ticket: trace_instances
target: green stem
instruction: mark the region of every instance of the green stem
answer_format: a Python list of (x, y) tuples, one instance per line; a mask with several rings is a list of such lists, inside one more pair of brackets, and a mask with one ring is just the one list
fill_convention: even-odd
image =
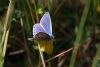
[[(52, 67), (50, 60), (48, 63), (48, 67)], [(51, 56), (52, 55), (49, 55), (49, 59)]]
[(74, 67), (75, 62), (78, 49), (81, 45), (80, 44), (80, 43), (82, 39), (83, 31), (85, 23), (89, 10), (90, 6), (90, 1), (92, 0), (86, 0), (86, 3), (83, 13), (80, 23), (78, 31), (76, 36), (76, 40), (75, 41), (73, 50), (70, 63), (69, 67)]
[(39, 59), (38, 66), (36, 67), (40, 67), (41, 65), (41, 57), (39, 55)]
[(25, 30), (30, 37), (31, 33), (30, 30), (31, 32), (31, 26), (30, 21), (31, 23), (29, 13), (26, 7), (27, 7), (26, 4), (25, 0), (19, 0), (22, 2), (19, 4), (19, 8), (22, 9), (23, 13), (25, 16), (23, 16), (23, 19), (26, 19), (22, 21), (24, 22), (24, 26)]
[(97, 64), (100, 59), (100, 44), (97, 44), (97, 51), (96, 55), (93, 60), (92, 65), (91, 67), (97, 67)]
[(40, 55), (42, 61), (43, 67), (47, 67), (45, 65), (43, 54), (41, 51), (40, 44), (38, 44), (39, 51)]
[(3, 67), (4, 59), (5, 56), (7, 43), (8, 39), (9, 31), (11, 23), (13, 13), (15, 2), (15, 0), (10, 0), (10, 2), (8, 8), (7, 14), (5, 19), (4, 30), (2, 37), (2, 39), (0, 43), (0, 67)]
[(6, 51), (7, 44), (9, 32), (9, 31), (8, 29), (5, 37), (5, 40), (3, 48), (2, 57), (0, 60), (0, 67), (3, 67), (4, 59)]
[(9, 26), (7, 25), (10, 25), (13, 13), (15, 2), (15, 0), (10, 0), (10, 1), (7, 13), (5, 21), (4, 30), (1, 43), (0, 44), (4, 44), (3, 43), (5, 39), (6, 32)]
[(39, 23), (39, 16), (38, 18), (37, 8), (35, 3), (34, 1), (34, 6), (36, 14), (37, 23), (38, 21)]
[(48, 67), (51, 67), (51, 62), (48, 62)]
[(27, 4), (29, 8), (30, 13), (32, 20), (33, 24), (35, 24), (35, 21), (33, 16), (32, 9), (30, 5), (29, 0), (26, 0)]
[(50, 13), (52, 11), (53, 1), (54, 0), (48, 0), (48, 9)]

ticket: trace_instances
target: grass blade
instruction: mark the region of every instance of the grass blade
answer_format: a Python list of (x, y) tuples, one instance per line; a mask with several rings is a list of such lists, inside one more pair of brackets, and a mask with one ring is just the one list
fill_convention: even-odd
[(6, 51), (6, 49), (8, 38), (10, 26), (12, 18), (14, 8), (15, 2), (15, 0), (11, 0), (9, 1), (10, 3), (9, 4), (7, 13), (4, 26), (4, 29), (1, 42), (0, 43), (0, 67), (3, 67), (4, 59)]
[(92, 0), (87, 0), (86, 3), (83, 13), (80, 23), (78, 31), (76, 36), (76, 40), (75, 41), (73, 50), (70, 63), (69, 67), (74, 67), (74, 65), (77, 53), (78, 49), (79, 48), (81, 44), (80, 43), (82, 39), (83, 31), (85, 23), (89, 10), (90, 6), (90, 1)]

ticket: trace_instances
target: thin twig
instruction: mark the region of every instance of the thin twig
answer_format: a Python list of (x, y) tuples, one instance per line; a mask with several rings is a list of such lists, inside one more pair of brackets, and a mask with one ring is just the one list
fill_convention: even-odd
[(35, 22), (32, 11), (31, 7), (29, 3), (29, 0), (26, 0), (27, 3), (30, 11), (30, 14), (32, 18), (33, 24), (35, 24)]
[(71, 48), (67, 50), (62, 52), (59, 54), (58, 54), (55, 56), (45, 61), (45, 63), (46, 63), (62, 55), (72, 50), (74, 48)]
[(36, 6), (35, 1), (36, 0), (32, 0), (33, 2), (36, 14), (37, 23), (38, 21), (39, 23), (39, 19)]
[(62, 0), (60, 4), (59, 4), (57, 9), (55, 10), (54, 15), (56, 15), (58, 11), (66, 0)]
[[(67, 38), (68, 34), (69, 33), (65, 33), (67, 32), (65, 31), (61, 28), (60, 29), (59, 25), (55, 24), (55, 27), (59, 29), (58, 34), (60, 30)], [(58, 32), (54, 33), (56, 36), (57, 33)]]
[(30, 57), (29, 49), (28, 48), (26, 39), (25, 34), (23, 27), (23, 21), (21, 17), (20, 21), (23, 33), (24, 44), (26, 53), (27, 53), (28, 61), (29, 62), (31, 67), (33, 67)]
[(10, 52), (9, 55), (15, 55), (19, 54), (24, 53), (24, 50), (21, 49), (21, 50)]

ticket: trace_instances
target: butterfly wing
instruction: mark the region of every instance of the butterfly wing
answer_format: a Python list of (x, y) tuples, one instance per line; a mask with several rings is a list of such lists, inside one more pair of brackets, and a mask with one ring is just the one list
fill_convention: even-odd
[(52, 36), (52, 25), (50, 16), (48, 12), (46, 12), (43, 16), (40, 21), (40, 25), (41, 25), (48, 35)]
[(38, 23), (34, 25), (33, 28), (33, 36), (35, 39), (35, 35), (39, 33), (40, 32), (45, 32), (45, 30), (41, 27), (42, 26)]

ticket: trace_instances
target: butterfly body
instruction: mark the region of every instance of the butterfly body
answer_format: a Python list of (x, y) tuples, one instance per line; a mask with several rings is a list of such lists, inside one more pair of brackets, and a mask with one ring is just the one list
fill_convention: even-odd
[(35, 39), (38, 41), (45, 41), (48, 40), (46, 41), (51, 40), (51, 37), (47, 34), (43, 32), (38, 32), (40, 33), (36, 34)]

